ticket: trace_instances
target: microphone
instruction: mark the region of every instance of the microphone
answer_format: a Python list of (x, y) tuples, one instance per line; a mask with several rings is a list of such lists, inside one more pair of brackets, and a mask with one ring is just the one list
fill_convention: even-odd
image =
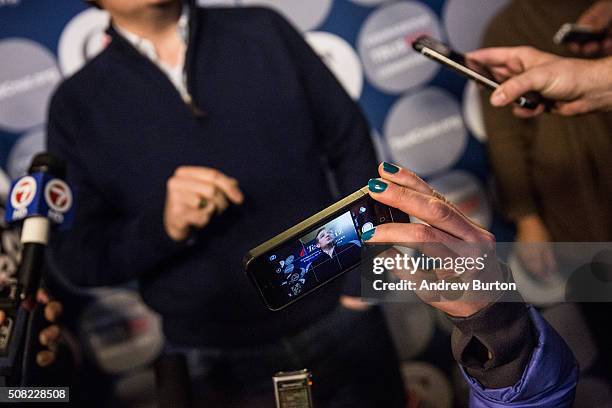
[(7, 202), (6, 221), (12, 223), (23, 220), (21, 236), (22, 249), (22, 260), (19, 266), (17, 288), (19, 298), (22, 300), (35, 293), (40, 284), (43, 258), (45, 248), (48, 244), (49, 234), (51, 224), (66, 226), (72, 222), (72, 211), (73, 197), (69, 186), (61, 179), (65, 177), (66, 166), (64, 161), (48, 153), (39, 153), (33, 159), (27, 175), (16, 180), (12, 185)]

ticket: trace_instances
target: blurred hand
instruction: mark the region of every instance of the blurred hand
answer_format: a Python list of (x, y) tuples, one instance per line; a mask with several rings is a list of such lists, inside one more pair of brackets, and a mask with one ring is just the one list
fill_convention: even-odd
[(340, 297), (340, 304), (344, 307), (356, 311), (364, 311), (370, 308), (372, 306), (367, 302), (358, 297), (348, 296), (344, 295)]
[[(368, 243), (397, 243), (403, 246), (419, 246), (414, 248), (428, 256), (439, 257), (453, 256), (451, 257), (466, 256), (454, 252), (463, 248), (468, 251), (483, 249), (489, 255), (485, 270), (476, 272), (465, 272), (466, 278), (479, 276), (502, 280), (502, 273), (495, 255), (495, 237), (465, 216), (460, 211), (415, 174), (407, 170), (384, 164), (379, 167), (380, 179), (370, 181), (369, 186), (372, 198), (416, 217), (429, 224), (404, 223), (391, 223), (377, 226), (372, 237), (367, 240)], [(453, 316), (465, 317), (474, 314), (496, 300), (485, 295), (467, 301), (465, 297), (457, 300), (446, 300), (440, 301), (438, 296), (433, 300), (428, 292), (416, 291), (417, 295), (425, 302)], [(425, 272), (419, 279), (428, 274), (440, 279), (453, 278), (436, 270), (431, 272)], [(398, 169), (395, 173), (384, 171), (384, 167)], [(451, 271), (451, 275), (458, 276)]]
[(519, 259), (527, 271), (540, 278), (548, 278), (556, 272), (557, 268), (554, 252), (551, 245), (552, 238), (548, 230), (539, 216), (535, 215), (521, 217), (517, 223), (517, 234), (516, 241), (520, 244), (516, 246), (516, 251)]
[[(28, 310), (32, 310), (36, 302), (45, 305), (44, 312), (45, 319), (52, 324), (41, 330), (38, 337), (40, 344), (46, 348), (38, 352), (36, 356), (36, 362), (41, 367), (47, 367), (55, 361), (58, 344), (61, 334), (60, 327), (55, 323), (61, 314), (63, 309), (61, 303), (52, 300), (44, 289), (39, 289), (36, 295), (36, 300), (31, 299), (27, 299), (21, 304)], [(6, 315), (4, 311), (0, 310), (0, 325), (4, 322)]]
[(164, 225), (167, 233), (174, 241), (181, 241), (187, 238), (191, 227), (202, 228), (206, 226), (215, 213), (220, 214), (227, 208), (230, 202), (234, 204), (241, 204), (244, 198), (243, 194), (239, 188), (237, 180), (228, 176), (217, 170), (205, 167), (189, 166), (182, 166), (177, 168), (172, 177), (168, 178), (164, 216)]
[[(608, 74), (612, 68), (612, 58), (596, 60), (587, 60), (563, 58), (528, 47), (502, 47), (482, 49), (469, 53), (468, 57), (489, 67), (499, 80), (504, 81), (490, 97), (491, 105), (500, 107), (511, 104), (520, 96), (530, 91), (536, 91), (549, 99), (557, 101), (551, 111), (561, 115), (570, 116), (598, 110), (612, 110), (612, 76)], [(525, 118), (540, 115), (545, 109), (543, 105), (534, 110), (529, 110), (514, 106), (515, 115)]]
[(602, 42), (590, 42), (585, 44), (571, 43), (568, 45), (570, 50), (574, 53), (583, 56), (590, 57), (598, 55), (608, 55), (612, 54), (612, 0), (603, 0), (595, 3), (582, 14), (576, 22), (577, 25), (591, 28), (597, 31), (602, 30), (607, 31), (608, 35)]

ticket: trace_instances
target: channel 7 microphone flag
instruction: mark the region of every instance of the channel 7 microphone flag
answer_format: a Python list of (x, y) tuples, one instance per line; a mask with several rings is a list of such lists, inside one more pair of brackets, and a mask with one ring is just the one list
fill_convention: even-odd
[(47, 246), (51, 224), (65, 227), (71, 223), (73, 216), (73, 195), (67, 183), (62, 180), (66, 172), (66, 165), (62, 160), (47, 153), (39, 153), (34, 158), (30, 167), (29, 174), (18, 179), (13, 183), (10, 191), (5, 215), (7, 222), (14, 223), (23, 220), (23, 224), (21, 232), (21, 242), (23, 246), (22, 259), (19, 268), (19, 276), (18, 283), (19, 297), (23, 299), (34, 294), (40, 283), (42, 265), (44, 251)]

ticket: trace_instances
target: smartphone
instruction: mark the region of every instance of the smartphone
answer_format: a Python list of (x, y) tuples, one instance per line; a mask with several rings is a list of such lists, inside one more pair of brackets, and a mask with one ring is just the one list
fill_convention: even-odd
[(383, 251), (385, 246), (365, 246), (362, 237), (364, 233), (381, 224), (397, 222), (404, 223), (410, 222), (409, 216), (401, 211), (378, 202), (370, 197), (368, 188), (364, 187), (352, 194), (249, 251), (243, 261), (245, 271), (257, 289), (269, 310), (280, 310), (284, 308), (345, 273), (357, 267), (362, 261)]
[(276, 408), (313, 408), (311, 388), (312, 386), (312, 373), (307, 369), (288, 372), (278, 372), (273, 377), (276, 404)]
[(553, 43), (560, 45), (570, 43), (574, 43), (585, 44), (591, 42), (601, 42), (606, 38), (607, 34), (606, 30), (595, 30), (589, 27), (577, 25), (573, 23), (564, 23), (559, 29), (553, 37)]
[[(487, 67), (473, 60), (466, 59), (464, 55), (453, 50), (447, 45), (429, 36), (424, 35), (417, 38), (412, 44), (414, 49), (429, 58), (448, 67), (491, 90), (497, 89), (500, 85), (495, 79)], [(524, 108), (529, 109), (536, 109), (540, 103), (547, 105), (547, 101), (535, 92), (530, 92), (518, 98), (515, 103)]]

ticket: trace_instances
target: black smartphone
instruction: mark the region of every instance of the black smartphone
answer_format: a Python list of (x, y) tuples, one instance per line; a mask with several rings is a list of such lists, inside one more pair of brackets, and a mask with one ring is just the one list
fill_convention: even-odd
[(245, 271), (259, 292), (267, 307), (272, 310), (282, 309), (345, 273), (357, 267), (362, 261), (383, 251), (386, 247), (378, 245), (366, 247), (362, 238), (363, 234), (381, 224), (396, 222), (405, 223), (410, 222), (409, 216), (398, 210), (380, 203), (371, 198), (366, 186), (309, 218), (249, 251), (243, 261)]
[[(412, 44), (414, 49), (429, 58), (448, 67), (472, 80), (473, 80), (491, 90), (497, 89), (500, 85), (487, 67), (475, 61), (467, 59), (464, 55), (451, 49), (449, 46), (429, 36), (425, 35), (417, 38)], [(530, 92), (518, 98), (515, 103), (524, 108), (529, 109), (536, 109), (540, 103), (549, 106), (549, 102), (536, 92)]]
[(572, 23), (564, 23), (559, 29), (553, 37), (553, 42), (558, 45), (570, 43), (574, 43), (585, 44), (591, 42), (601, 42), (606, 38), (607, 34), (606, 30), (595, 30), (589, 27), (577, 25)]

